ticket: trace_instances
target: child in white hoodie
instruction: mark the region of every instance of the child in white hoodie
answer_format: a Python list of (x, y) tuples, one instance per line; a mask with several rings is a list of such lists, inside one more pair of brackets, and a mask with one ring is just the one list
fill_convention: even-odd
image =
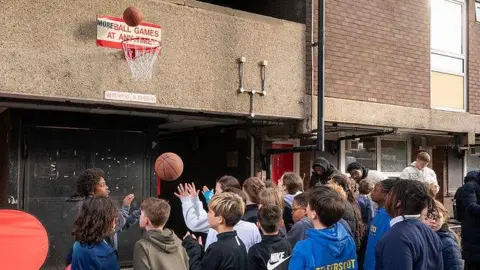
[(399, 178), (406, 180), (417, 180), (426, 184), (431, 184), (435, 185), (437, 194), (439, 190), (439, 187), (436, 174), (433, 170), (427, 167), (431, 160), (430, 155), (426, 152), (421, 152), (417, 155), (415, 163), (414, 162), (403, 170)]
[[(179, 192), (175, 195), (180, 198), (182, 202), (182, 208), (185, 221), (188, 228), (194, 232), (207, 233), (207, 238), (205, 244), (205, 248), (217, 241), (217, 232), (209, 227), (208, 218), (208, 214), (204, 209), (202, 203), (198, 198), (199, 191), (196, 191), (195, 185), (186, 183), (183, 187), (180, 183), (178, 188)], [(239, 237), (245, 245), (247, 252), (250, 247), (261, 241), (261, 237), (260, 232), (256, 225), (252, 223), (241, 220), (232, 227), (237, 232)], [(246, 194), (240, 189), (232, 187), (224, 187), (221, 193), (226, 192), (234, 193), (240, 196), (245, 204), (246, 198)]]

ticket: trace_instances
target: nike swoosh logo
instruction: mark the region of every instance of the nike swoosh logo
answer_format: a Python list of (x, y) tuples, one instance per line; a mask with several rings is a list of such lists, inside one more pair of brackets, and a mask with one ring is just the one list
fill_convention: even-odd
[(292, 256), (289, 256), (281, 260), (274, 264), (271, 264), (270, 261), (267, 263), (267, 270), (272, 270), (279, 266), (281, 264), (285, 261), (291, 257)]

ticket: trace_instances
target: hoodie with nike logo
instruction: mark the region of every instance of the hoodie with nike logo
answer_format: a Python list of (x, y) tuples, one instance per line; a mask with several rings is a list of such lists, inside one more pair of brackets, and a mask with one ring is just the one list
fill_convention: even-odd
[(288, 268), (289, 260), (292, 252), (292, 248), (290, 243), (279, 235), (263, 235), (261, 242), (254, 245), (250, 248), (248, 254), (249, 270), (287, 270)]
[(328, 228), (319, 230), (317, 229), (309, 229), (307, 232), (307, 239), (297, 242), (297, 243), (293, 251), (292, 257), (289, 263), (289, 270), (325, 270), (336, 269), (347, 270), (351, 269), (354, 270), (358, 269), (358, 264), (357, 259), (355, 242), (340, 223), (337, 223)]

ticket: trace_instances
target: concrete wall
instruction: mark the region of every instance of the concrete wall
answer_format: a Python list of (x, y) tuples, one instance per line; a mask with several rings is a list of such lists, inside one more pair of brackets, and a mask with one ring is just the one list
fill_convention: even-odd
[[(325, 115), (325, 121), (332, 122), (354, 124), (359, 124), (375, 126), (380, 126), (396, 128), (444, 131), (459, 133), (469, 133), (468, 140), (471, 145), (475, 142), (473, 134), (480, 134), (480, 115), (458, 112), (454, 112), (416, 108), (384, 104), (326, 97), (324, 111)], [(316, 109), (314, 106), (313, 123), (313, 128), (316, 129)], [(318, 98), (314, 97), (313, 103), (316, 104)]]
[[(259, 61), (268, 60), (268, 94), (264, 97), (256, 97), (255, 110), (257, 115), (300, 119), (304, 117), (305, 79), (305, 25), (247, 13), (190, 0), (182, 1), (178, 0), (120, 1), (107, 0), (103, 1), (45, 0), (31, 1), (22, 0), (18, 1), (4, 1), (0, 13), (0, 20), (4, 30), (4, 37), (0, 42), (2, 63), (0, 67), (0, 96), (10, 96), (78, 102), (111, 103), (104, 100), (104, 91), (125, 91), (158, 95), (158, 103), (152, 107), (242, 115), (248, 115), (250, 103), (248, 94), (237, 94), (238, 84), (238, 73), (237, 58), (244, 56), (248, 59), (245, 72), (246, 87), (259, 89), (261, 84)], [(120, 51), (96, 47), (96, 15), (111, 15), (120, 17), (124, 9), (133, 4), (142, 9), (145, 15), (145, 20), (163, 26), (163, 53), (154, 69), (154, 78), (150, 83), (136, 84), (130, 82), (130, 73)], [(126, 104), (126, 106), (148, 107), (143, 104)]]

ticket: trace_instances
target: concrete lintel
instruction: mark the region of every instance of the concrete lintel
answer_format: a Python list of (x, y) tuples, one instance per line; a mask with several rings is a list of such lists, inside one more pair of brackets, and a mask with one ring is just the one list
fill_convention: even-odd
[[(324, 110), (325, 116), (325, 121), (349, 124), (358, 124), (374, 126), (391, 127), (410, 129), (426, 130), (450, 132), (461, 133), (469, 133), (469, 142), (473, 141), (470, 137), (474, 138), (474, 134), (480, 133), (480, 115), (476, 115), (462, 112), (455, 112), (436, 110), (407, 107), (376, 103), (351, 100), (341, 99), (326, 97)], [(313, 129), (316, 129), (316, 112), (314, 112), (313, 118)], [(314, 103), (318, 99), (314, 96)]]

